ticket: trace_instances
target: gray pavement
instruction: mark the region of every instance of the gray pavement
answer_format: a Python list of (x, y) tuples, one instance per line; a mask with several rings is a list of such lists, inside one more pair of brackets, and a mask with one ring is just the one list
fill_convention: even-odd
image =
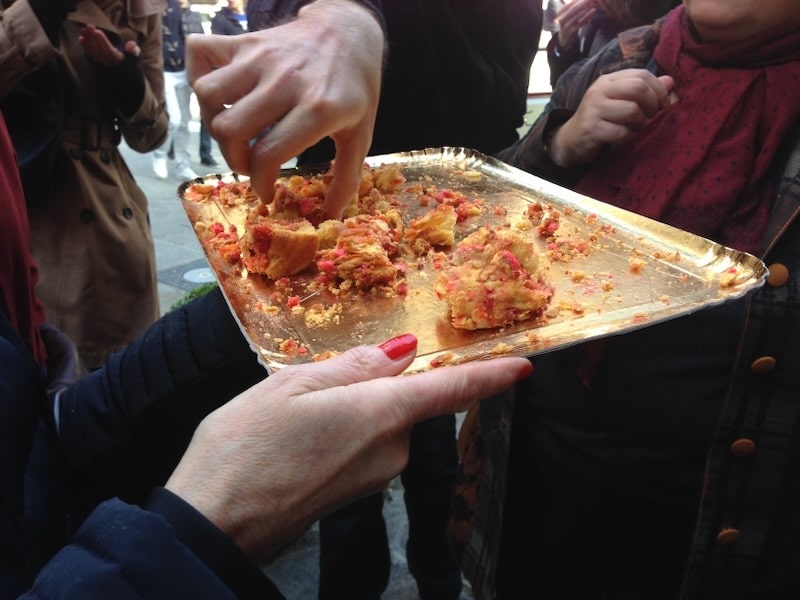
[[(197, 286), (215, 280), (177, 195), (177, 191), (182, 181), (172, 176), (174, 164), (170, 162), (171, 178), (166, 180), (157, 179), (152, 170), (150, 155), (143, 155), (132, 151), (123, 144), (121, 149), (126, 162), (148, 198), (158, 269), (158, 284), (162, 314), (168, 312), (175, 303)], [(307, 600), (316, 598), (318, 577), (319, 541), (318, 527), (314, 525), (269, 564), (264, 569), (289, 600)], [(408, 570), (405, 555), (405, 544), (408, 528), (400, 481), (397, 477), (388, 487), (385, 493), (384, 513), (389, 537), (392, 563), (390, 583), (383, 597), (387, 600), (413, 600), (418, 598), (415, 583)], [(200, 175), (229, 171), (215, 143), (213, 152), (220, 165), (214, 168), (205, 167), (199, 163), (199, 122), (196, 117), (190, 124), (190, 151), (192, 155), (192, 168)], [(538, 98), (529, 101), (529, 110), (523, 131), (532, 123), (542, 106), (545, 99)], [(461, 599), (467, 600), (473, 597), (466, 583)]]

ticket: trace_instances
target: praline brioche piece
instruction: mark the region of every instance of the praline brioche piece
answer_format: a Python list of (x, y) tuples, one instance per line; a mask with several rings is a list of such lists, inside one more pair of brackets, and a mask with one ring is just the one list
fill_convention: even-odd
[(455, 242), (455, 229), (457, 218), (455, 209), (451, 205), (441, 204), (421, 217), (411, 220), (404, 233), (404, 238), (417, 254), (422, 254), (432, 247), (453, 246)]
[(316, 263), (321, 272), (351, 283), (361, 289), (369, 289), (376, 286), (392, 285), (396, 281), (398, 274), (398, 268), (392, 260), (397, 252), (399, 240), (402, 236), (402, 219), (398, 211), (390, 211), (386, 214), (374, 215), (358, 215), (346, 219), (338, 230), (338, 236), (334, 245), (320, 252)]
[(438, 298), (447, 300), (452, 324), (455, 328), (468, 330), (494, 328), (525, 320), (540, 314), (549, 303), (554, 290), (544, 280), (540, 272), (537, 255), (531, 242), (511, 230), (483, 227), (462, 240), (436, 279), (434, 288)]
[(313, 263), (319, 246), (319, 234), (313, 225), (305, 218), (289, 219), (277, 219), (264, 215), (254, 215), (250, 220), (240, 243), (243, 263), (250, 272), (262, 274), (274, 279), (298, 273)]

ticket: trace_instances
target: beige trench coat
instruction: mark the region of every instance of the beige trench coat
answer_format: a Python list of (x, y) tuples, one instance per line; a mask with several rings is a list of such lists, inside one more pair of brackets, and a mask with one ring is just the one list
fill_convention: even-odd
[[(164, 99), (161, 15), (164, 0), (82, 0), (61, 29), (60, 59), (68, 75), (65, 87), (66, 121), (62, 144), (68, 158), (57, 172), (53, 197), (31, 208), (30, 215), (33, 252), (41, 270), (37, 292), (45, 305), (48, 321), (67, 332), (75, 342), (87, 367), (100, 367), (109, 353), (121, 348), (146, 329), (159, 316), (155, 256), (149, 221), (147, 200), (117, 149), (121, 135), (133, 150), (146, 153), (160, 146), (166, 137), (168, 121)], [(136, 40), (142, 50), (142, 64), (147, 82), (143, 103), (132, 117), (123, 120), (85, 57), (76, 37), (82, 25), (90, 23), (123, 41)], [(18, 0), (2, 14), (0, 37), (0, 93), (6, 93), (17, 79), (59, 52), (50, 45), (25, 0)]]

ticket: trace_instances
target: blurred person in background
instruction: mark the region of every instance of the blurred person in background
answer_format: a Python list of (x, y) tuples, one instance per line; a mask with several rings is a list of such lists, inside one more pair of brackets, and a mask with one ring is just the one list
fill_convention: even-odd
[(637, 26), (650, 24), (680, 4), (680, 0), (572, 0), (566, 3), (557, 2), (558, 7), (554, 14), (555, 26), (553, 35), (547, 46), (548, 64), (550, 68), (550, 82), (553, 87), (559, 78), (572, 64), (594, 55), (620, 32)]
[[(180, 0), (181, 14), (182, 19), (181, 22), (184, 38), (192, 33), (201, 34), (205, 33), (201, 14), (194, 10), (189, 0)], [(218, 162), (214, 157), (212, 153), (212, 142), (210, 134), (201, 119), (200, 125), (199, 138), (199, 151), (200, 163), (204, 166), (218, 166)], [(167, 157), (171, 160), (175, 160), (174, 143), (171, 141)]]
[(800, 367), (800, 119), (800, 4), (794, 0), (687, 0), (655, 23), (623, 32), (592, 57), (569, 69), (559, 80), (541, 117), (518, 143), (496, 154), (499, 159), (583, 194), (761, 258), (769, 269), (764, 285), (743, 296), (661, 324), (534, 357), (535, 374), (507, 394), (471, 409), (461, 430), (465, 480), (455, 530), (476, 598), (523, 599), (773, 600), (800, 597), (800, 407), (797, 378)]
[(197, 173), (191, 168), (189, 146), (189, 123), (191, 119), (191, 102), (192, 90), (187, 80), (185, 60), (185, 40), (187, 33), (184, 29), (184, 23), (192, 24), (185, 11), (191, 11), (188, 0), (168, 0), (162, 16), (162, 34), (165, 96), (169, 118), (169, 137), (163, 146), (152, 153), (153, 171), (158, 178), (166, 180), (169, 176), (167, 157), (168, 153), (174, 157), (175, 165), (175, 175), (181, 182), (197, 178)]
[[(211, 30), (212, 34), (225, 35), (238, 35), (246, 32), (248, 28), (247, 18), (242, 0), (229, 0), (227, 6), (218, 11), (212, 19), (211, 24)], [(210, 157), (210, 137), (207, 133), (207, 129), (203, 122), (201, 125), (201, 135), (204, 131), (209, 138), (207, 143), (208, 153)], [(211, 157), (211, 162), (207, 162), (200, 155), (204, 165), (212, 166), (217, 163)], [(201, 138), (201, 143), (206, 144)], [(201, 147), (201, 153), (205, 151)]]
[(248, 30), (248, 21), (243, 0), (228, 0), (227, 5), (221, 8), (213, 17), (211, 23), (211, 32), (214, 34), (227, 35), (238, 35)]
[(32, 249), (41, 273), (37, 288), (50, 322), (68, 334), (76, 344), (83, 364), (90, 370), (101, 366), (110, 353), (126, 345), (159, 317), (154, 246), (150, 228), (147, 199), (133, 177), (118, 148), (122, 138), (133, 151), (147, 153), (161, 145), (166, 137), (168, 121), (164, 99), (161, 36), (161, 9), (147, 0), (132, 0), (123, 4), (86, 0), (17, 0), (3, 11), (0, 42), (10, 49), (2, 54), (0, 97), (20, 164), (29, 212)]

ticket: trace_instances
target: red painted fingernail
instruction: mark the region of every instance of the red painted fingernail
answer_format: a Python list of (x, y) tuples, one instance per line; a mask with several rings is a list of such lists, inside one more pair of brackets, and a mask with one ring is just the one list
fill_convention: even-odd
[(401, 334), (382, 343), (378, 346), (390, 359), (395, 360), (410, 353), (416, 349), (417, 345), (417, 338), (412, 334)]
[(519, 371), (519, 379), (523, 379), (531, 375), (534, 371), (534, 366), (530, 361)]

